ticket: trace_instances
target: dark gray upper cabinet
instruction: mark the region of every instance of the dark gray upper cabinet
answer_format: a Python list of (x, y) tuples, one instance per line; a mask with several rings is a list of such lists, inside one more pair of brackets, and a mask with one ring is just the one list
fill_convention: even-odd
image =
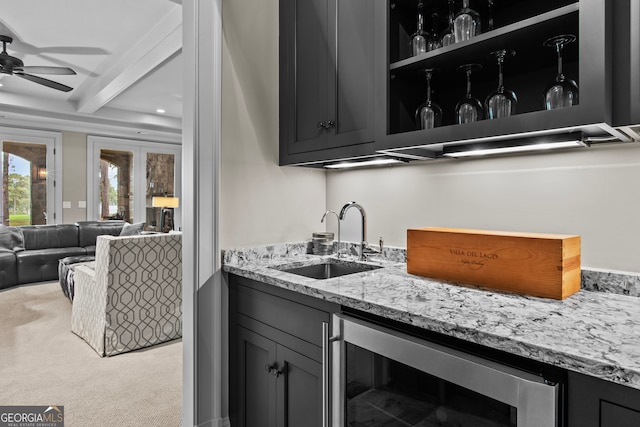
[(637, 138), (640, 124), (640, 25), (640, 3), (635, 0), (616, 0), (614, 10), (614, 34), (612, 51), (614, 68), (613, 104), (614, 126), (633, 126), (632, 135)]
[(381, 10), (380, 1), (366, 0), (280, 0), (280, 164), (285, 165), (372, 153), (373, 149), (376, 96), (375, 87), (375, 60), (377, 53), (374, 43), (376, 9)]
[[(458, 141), (488, 139), (509, 135), (520, 136), (526, 133), (551, 133), (574, 129), (584, 130), (587, 136), (622, 135), (612, 127), (612, 57), (614, 2), (609, 0), (587, 0), (495, 1), (493, 11), (495, 28), (468, 40), (412, 57), (408, 48), (411, 36), (415, 29), (416, 0), (392, 0), (388, 8), (388, 59), (387, 78), (382, 79), (382, 91), (388, 94), (386, 109), (377, 119), (387, 123), (386, 133), (376, 138), (376, 149), (391, 150), (422, 146), (437, 151), (442, 149), (442, 144)], [(506, 59), (504, 66), (504, 86), (516, 92), (518, 100), (514, 116), (463, 124), (455, 123), (455, 104), (465, 96), (466, 82), (465, 74), (457, 70), (462, 64), (479, 63), (484, 68), (472, 74), (472, 94), (482, 102), (498, 84), (497, 61), (488, 54), (499, 49), (515, 50), (515, 56)], [(554, 49), (542, 45), (547, 38), (562, 34), (574, 34), (578, 40), (566, 46), (563, 52), (564, 75), (577, 81), (580, 88), (578, 104), (567, 108), (544, 110), (543, 93), (547, 84), (554, 80), (557, 70), (557, 57)], [(433, 129), (419, 130), (414, 118), (415, 111), (426, 98), (425, 68), (437, 68), (432, 80), (433, 99), (443, 110), (442, 125)], [(471, 6), (481, 14), (483, 30), (487, 28), (487, 1), (472, 1)], [(447, 2), (425, 2), (425, 6), (442, 15), (446, 13)]]

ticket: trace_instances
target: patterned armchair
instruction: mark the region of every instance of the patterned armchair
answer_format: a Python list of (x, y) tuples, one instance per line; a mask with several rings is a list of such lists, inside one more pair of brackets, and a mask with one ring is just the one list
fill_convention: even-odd
[(174, 233), (116, 237), (112, 236), (99, 236), (97, 240), (95, 269), (83, 264), (75, 269), (75, 297), (72, 308), (71, 330), (97, 351), (100, 356), (110, 356), (180, 338), (182, 330), (182, 234)]

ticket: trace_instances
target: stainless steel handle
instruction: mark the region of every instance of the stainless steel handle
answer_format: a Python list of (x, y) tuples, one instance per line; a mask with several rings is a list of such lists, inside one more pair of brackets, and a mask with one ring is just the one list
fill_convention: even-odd
[(329, 427), (328, 421), (329, 419), (329, 411), (328, 402), (329, 398), (328, 394), (329, 372), (329, 326), (328, 322), (322, 322), (322, 427)]
[(334, 337), (329, 337), (329, 322), (322, 322), (322, 427), (329, 427), (330, 412), (329, 409), (329, 398), (330, 400), (329, 391), (329, 374), (330, 354), (329, 350), (331, 342), (338, 340), (340, 338)]

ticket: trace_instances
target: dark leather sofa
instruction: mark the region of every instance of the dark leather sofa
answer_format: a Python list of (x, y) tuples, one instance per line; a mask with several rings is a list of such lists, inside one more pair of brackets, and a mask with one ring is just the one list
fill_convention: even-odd
[(94, 255), (97, 236), (105, 234), (119, 235), (125, 223), (124, 221), (83, 221), (75, 224), (43, 225), (12, 227), (0, 226), (0, 289), (6, 288), (20, 284), (58, 279), (58, 261), (63, 258), (73, 256)]

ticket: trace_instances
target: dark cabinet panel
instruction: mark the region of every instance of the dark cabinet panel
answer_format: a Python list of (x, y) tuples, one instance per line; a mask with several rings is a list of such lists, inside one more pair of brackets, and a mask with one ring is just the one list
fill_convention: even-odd
[(238, 361), (237, 379), (239, 388), (242, 392), (238, 394), (238, 422), (241, 427), (276, 427), (276, 377), (266, 370), (276, 359), (276, 343), (241, 327), (237, 327), (236, 332), (238, 347), (237, 353)]
[(336, 117), (335, 140), (332, 145), (342, 146), (365, 142), (372, 142), (374, 138), (374, 74), (375, 66), (374, 61), (375, 53), (373, 41), (374, 37), (374, 9), (375, 1), (367, 0), (339, 0), (337, 4), (337, 31), (338, 41), (336, 54), (331, 56), (336, 58), (336, 100), (331, 106), (337, 110), (334, 114), (330, 112), (329, 117)]
[[(615, 0), (614, 18), (613, 50), (612, 48), (614, 81), (613, 90), (613, 118), (615, 126), (640, 125), (640, 25), (640, 3), (635, 0)], [(640, 129), (636, 128), (633, 132), (638, 133)]]
[(294, 89), (289, 95), (295, 94), (295, 123), (293, 139), (290, 141), (289, 148), (292, 152), (318, 149), (326, 144), (327, 133), (318, 127), (318, 123), (327, 119), (327, 96), (329, 81), (328, 77), (331, 72), (328, 59), (328, 5), (326, 0), (291, 0), (287, 2), (294, 8), (293, 19), (295, 23), (294, 47), (295, 51), (294, 61), (295, 65), (291, 71), (294, 75)]
[(611, 403), (605, 401), (601, 401), (601, 422), (600, 427), (636, 427), (640, 426), (640, 411), (635, 410)]
[(282, 346), (278, 346), (277, 351), (278, 365), (283, 366), (284, 375), (279, 380), (277, 386), (278, 390), (277, 397), (283, 404), (278, 405), (278, 409), (281, 413), (278, 417), (278, 427), (322, 427), (322, 367), (320, 363)]
[(330, 325), (332, 313), (340, 309), (337, 305), (229, 274), (230, 352), (230, 415), (233, 426), (250, 427), (322, 427), (323, 359), (323, 323)]
[(640, 426), (640, 390), (635, 389), (596, 378), (573, 372), (569, 372), (568, 381), (568, 427), (635, 427)]
[(380, 10), (383, 2), (366, 0), (280, 0), (280, 164), (285, 165), (372, 153), (374, 137), (375, 58), (376, 54), (374, 39), (376, 8)]

